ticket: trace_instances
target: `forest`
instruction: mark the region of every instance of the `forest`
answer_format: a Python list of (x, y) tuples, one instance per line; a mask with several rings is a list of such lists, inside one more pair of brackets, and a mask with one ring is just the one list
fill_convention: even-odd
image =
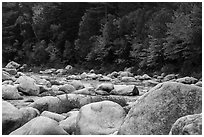
[(2, 61), (3, 65), (13, 61), (33, 67), (36, 66), (43, 68), (63, 68), (69, 64), (77, 68), (86, 70), (93, 69), (101, 73), (123, 70), (125, 68), (132, 68), (133, 74), (156, 74), (167, 73), (165, 74), (175, 73), (197, 77), (201, 77), (202, 73), (202, 2), (159, 2), (81, 2), (24, 2), (2, 2)]

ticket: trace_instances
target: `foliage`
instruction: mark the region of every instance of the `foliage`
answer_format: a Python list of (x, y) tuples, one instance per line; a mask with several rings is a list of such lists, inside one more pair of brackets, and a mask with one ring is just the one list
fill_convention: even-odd
[(2, 46), (3, 64), (13, 60), (22, 63), (32, 64), (38, 66), (65, 66), (68, 64), (79, 66), (81, 65), (88, 69), (95, 68), (101, 72), (112, 70), (121, 70), (127, 67), (134, 67), (134, 73), (149, 73), (153, 72), (180, 73), (184, 75), (190, 74), (199, 76), (202, 69), (202, 3), (191, 2), (169, 3), (130, 2), (117, 3), (105, 2), (88, 2), (84, 3), (58, 2), (2, 2)]

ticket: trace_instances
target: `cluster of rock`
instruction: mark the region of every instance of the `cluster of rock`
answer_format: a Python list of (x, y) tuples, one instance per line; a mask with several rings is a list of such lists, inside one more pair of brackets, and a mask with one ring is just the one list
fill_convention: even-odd
[[(18, 135), (65, 135), (69, 134), (78, 135), (147, 135), (188, 134), (193, 135), (202, 133), (202, 81), (192, 77), (188, 77), (178, 78), (178, 75), (173, 74), (149, 77), (147, 74), (134, 76), (130, 71), (113, 72), (107, 75), (95, 74), (93, 69), (88, 73), (84, 73), (77, 75), (66, 75), (68, 71), (74, 69), (69, 65), (65, 68), (63, 74), (55, 69), (49, 69), (41, 72), (41, 75), (30, 75), (19, 72), (20, 64), (13, 62), (4, 67), (2, 73), (2, 130), (3, 134)], [(21, 108), (12, 103), (12, 100), (21, 100), (24, 102), (29, 102), (27, 106)], [(150, 87), (143, 95), (138, 83), (142, 83), (143, 86)], [(93, 82), (93, 80), (101, 82), (97, 84), (87, 84), (83, 81)], [(39, 98), (35, 100), (31, 99), (26, 100), (27, 97), (32, 97), (34, 96)], [(58, 78), (59, 74), (65, 75)]]

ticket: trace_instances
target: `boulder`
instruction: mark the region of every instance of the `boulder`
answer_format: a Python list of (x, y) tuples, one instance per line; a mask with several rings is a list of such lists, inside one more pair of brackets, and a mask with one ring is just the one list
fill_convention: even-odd
[(24, 93), (28, 95), (32, 95), (36, 96), (39, 95), (40, 90), (38, 86), (36, 84), (34, 79), (30, 77), (26, 76), (22, 76), (18, 78), (15, 83), (19, 83), (18, 87), (17, 87), (19, 91)]
[(121, 80), (123, 82), (136, 82), (136, 79), (133, 77), (122, 77)]
[(175, 81), (177, 82), (187, 84), (195, 84), (198, 80), (198, 79), (191, 77), (182, 77), (184, 78), (180, 78)]
[(119, 74), (117, 74), (119, 73), (115, 71), (110, 74), (109, 75), (110, 78), (117, 78)]
[(85, 88), (84, 87), (83, 83), (81, 81), (77, 80), (74, 80), (69, 83), (77, 90)]
[(188, 115), (180, 118), (174, 123), (169, 134), (172, 135), (202, 135), (202, 113), (200, 114)]
[(94, 92), (98, 95), (110, 95), (110, 92), (109, 92), (102, 90), (97, 90)]
[(164, 81), (168, 81), (176, 78), (176, 75), (174, 74), (169, 74), (164, 77)]
[(17, 74), (17, 70), (15, 69), (3, 68), (2, 70), (7, 72), (11, 75), (16, 75)]
[(43, 111), (40, 116), (42, 116), (50, 118), (58, 122), (59, 122), (65, 119), (66, 117), (62, 115), (52, 112), (47, 111)]
[(19, 109), (21, 110), (18, 109), (8, 102), (4, 101), (2, 101), (2, 133), (3, 135), (7, 135), (27, 122), (38, 115), (38, 111), (33, 108), (32, 107), (32, 111), (30, 108)]
[(20, 65), (20, 64), (17, 63), (13, 61), (9, 62), (5, 67), (5, 68), (12, 69), (16, 69), (21, 66)]
[(79, 111), (76, 122), (76, 134), (83, 135), (107, 135), (113, 133), (118, 130), (121, 125), (122, 124), (126, 114), (122, 107), (118, 104), (111, 101), (101, 101), (103, 102), (99, 102), (88, 104), (82, 107)]
[(59, 90), (64, 92), (68, 94), (71, 93), (76, 90), (75, 87), (70, 84), (65, 84), (60, 86), (59, 85)]
[(130, 72), (126, 71), (123, 72), (123, 71), (119, 73), (119, 76), (122, 77), (129, 77), (133, 76)]
[(87, 73), (85, 72), (84, 71), (81, 75), (82, 80), (83, 79), (87, 78)]
[(2, 85), (2, 99), (9, 100), (14, 100), (23, 99), (23, 97), (19, 94), (16, 86), (10, 85)]
[(99, 81), (111, 81), (112, 79), (110, 77), (106, 76), (101, 76), (103, 77), (99, 78)]
[(187, 85), (175, 82), (164, 82), (166, 83), (161, 83), (154, 87), (148, 92), (143, 95), (134, 103), (126, 117), (124, 122), (121, 127), (118, 133), (125, 135), (129, 134), (130, 135), (165, 135), (169, 134), (171, 127), (176, 120), (181, 117), (187, 115), (201, 113), (202, 109), (202, 88), (195, 86)]
[(41, 97), (43, 98), (38, 99), (34, 102), (28, 105), (30, 107), (36, 108), (37, 109), (41, 112), (46, 111), (54, 112), (59, 114), (62, 113), (67, 112), (75, 108), (80, 108), (85, 105), (93, 102), (97, 102), (101, 101), (108, 100), (115, 102), (121, 105), (122, 107), (127, 105), (127, 99), (122, 96), (108, 95), (110, 96), (103, 96), (97, 95), (99, 96), (93, 96), (78, 94), (62, 94), (64, 95), (59, 95), (55, 97), (51, 96)]
[(76, 131), (76, 120), (79, 113), (79, 111), (72, 111), (68, 112), (68, 114), (69, 116), (65, 119), (59, 122), (59, 126), (63, 128), (67, 133), (72, 134), (74, 133), (75, 135)]
[(70, 65), (68, 65), (64, 68), (67, 70), (72, 70), (74, 68)]
[(202, 87), (202, 81), (198, 81), (195, 85), (201, 87)]
[(56, 121), (52, 119), (46, 117), (40, 116), (38, 117), (37, 117), (31, 120), (21, 127), (10, 133), (10, 135), (68, 135), (68, 133), (60, 127)]
[(14, 85), (14, 82), (11, 80), (6, 80), (2, 82), (2, 85)]
[(93, 87), (89, 87), (85, 88), (73, 91), (72, 94), (77, 94), (90, 95), (96, 95)]
[(94, 73), (89, 73), (91, 74), (87, 74), (87, 78), (95, 80), (99, 77)]
[(114, 85), (114, 90), (111, 91), (110, 94), (121, 95), (131, 95), (136, 96), (134, 95), (139, 95), (139, 91), (137, 87), (134, 85)]
[(101, 90), (105, 91), (109, 93), (110, 92), (114, 89), (114, 85), (111, 83), (103, 83), (99, 85), (98, 86), (96, 89), (97, 90)]
[(5, 71), (2, 71), (2, 81), (8, 80), (12, 80), (13, 82), (13, 79), (9, 73)]
[(152, 80), (146, 80), (142, 82), (144, 83), (144, 85), (149, 87), (149, 86), (153, 87), (157, 85), (158, 83), (159, 85), (159, 82)]
[(145, 74), (138, 79), (143, 80), (150, 80), (152, 78), (146, 74)]
[(17, 78), (19, 78), (21, 76), (27, 76), (25, 74), (21, 72), (16, 72), (18, 73), (14, 76)]

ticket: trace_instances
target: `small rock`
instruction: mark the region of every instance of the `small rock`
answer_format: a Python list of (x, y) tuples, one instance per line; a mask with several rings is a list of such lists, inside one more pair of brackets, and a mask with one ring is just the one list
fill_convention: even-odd
[(68, 94), (71, 93), (77, 89), (73, 88), (75, 87), (70, 84), (64, 84), (66, 85), (59, 86), (59, 90), (63, 91)]

